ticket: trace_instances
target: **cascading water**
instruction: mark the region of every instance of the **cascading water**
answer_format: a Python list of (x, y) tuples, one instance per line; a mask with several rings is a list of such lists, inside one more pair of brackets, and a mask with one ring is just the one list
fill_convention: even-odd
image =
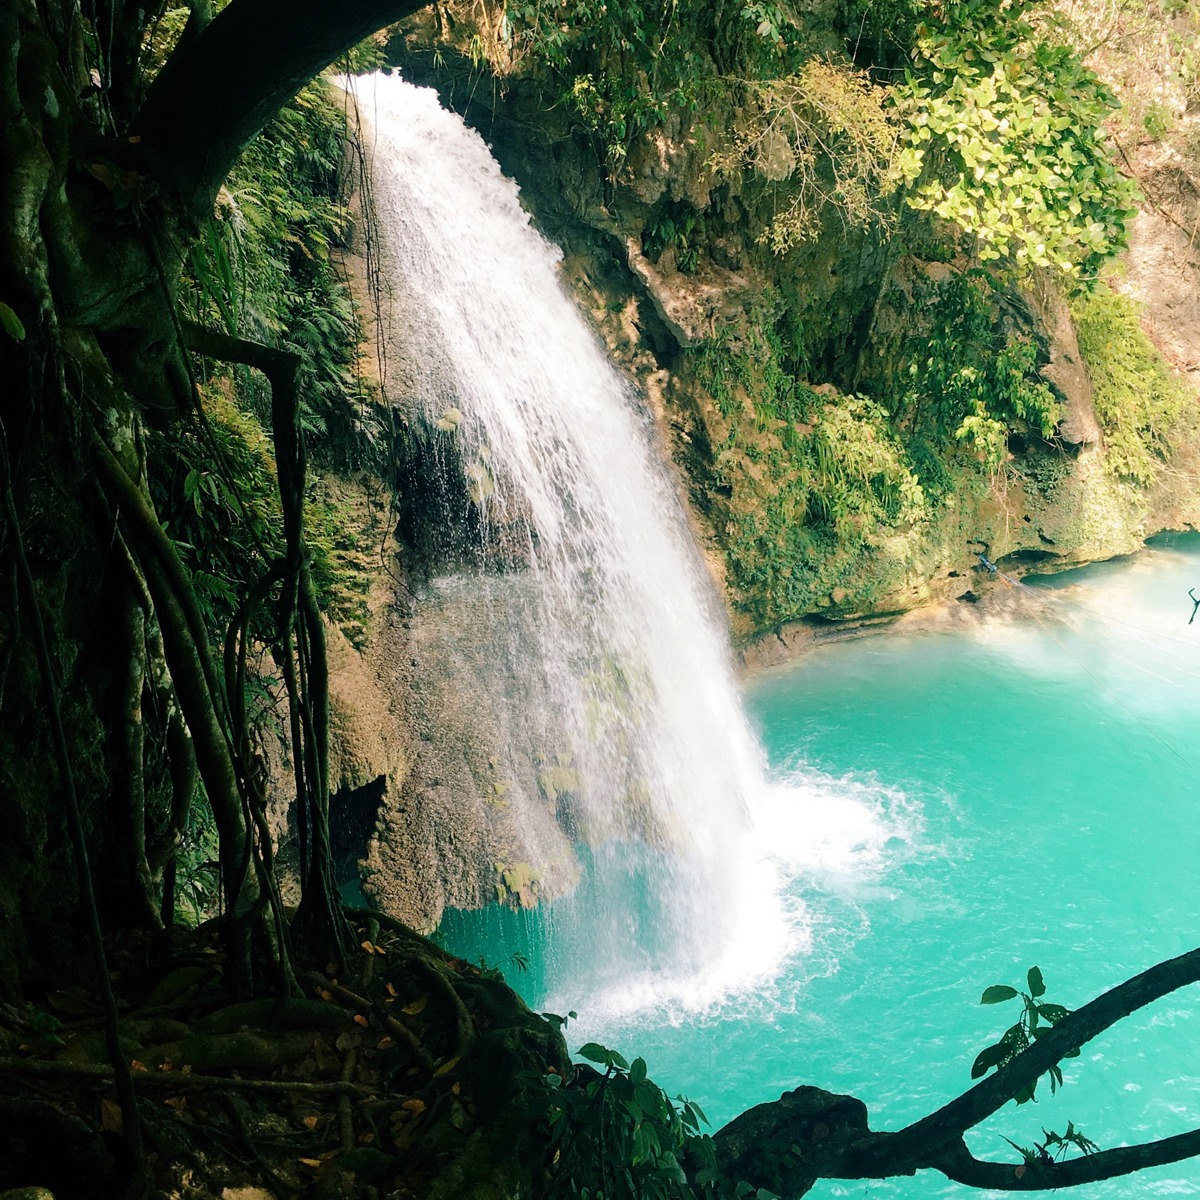
[[(750, 697), (780, 768), (766, 783), (725, 655), (721, 622), (671, 482), (657, 464), (653, 427), (599, 350), (555, 280), (556, 251), (535, 234), (484, 145), (428, 93), (383, 78), (359, 87), (373, 131), (374, 181), (393, 293), (389, 387), (419, 401), (429, 433), (422, 464), (442, 463), (445, 492), (427, 496), (479, 536), (473, 547), (433, 531), (434, 564), (406, 623), (411, 682), (429, 713), (413, 809), (468, 803), (470, 786), (484, 790), (491, 834), (545, 864), (570, 838), (590, 865), (574, 895), (531, 913), (496, 907), (471, 943), (495, 962), (498, 945), (565, 957), (536, 988), (511, 975), (540, 1005), (583, 1010), (587, 1035), (572, 1022), (573, 1045), (591, 1035), (646, 1056), (659, 1083), (698, 1097), (718, 1123), (801, 1082), (848, 1091), (867, 1102), (874, 1126), (898, 1128), (967, 1087), (972, 1059), (1008, 1019), (977, 1003), (983, 985), (1023, 980), (1025, 967), (1040, 961), (1061, 1001), (1073, 1006), (1150, 963), (1190, 947), (1194, 928), (1186, 906), (1198, 835), (1187, 802), (1196, 780), (1187, 740), (1197, 718), (1191, 673), (1167, 696), (1157, 673), (1177, 676), (1200, 549), (1173, 566), (1160, 606), (1097, 611), (1092, 596), (1042, 597), (1034, 626), (985, 625), (963, 651), (953, 640), (902, 637), (826, 659), (819, 679), (800, 671), (760, 679)], [(1191, 1011), (1181, 1001), (1124, 1031), (1133, 1059), (1107, 1044), (1068, 1069), (1070, 1107), (1019, 1128), (1009, 1108), (971, 1132), (973, 1150), (990, 1159), (1068, 1115), (1106, 1147), (1145, 1131), (1163, 1137), (1196, 1125), (1197, 1081), (1179, 1068), (1193, 1050)], [(959, 1196), (956, 1186), (922, 1176), (871, 1185), (880, 1197)], [(1138, 1194), (1195, 1194), (1193, 1166), (1162, 1167)], [(1156, 643), (1158, 658), (1094, 654), (1132, 629)], [(1130, 1195), (1124, 1179), (1086, 1192), (1097, 1200)], [(1083, 615), (1082, 643), (1061, 626), (1063, 610)], [(437, 848), (461, 853), (467, 836), (453, 828)], [(805, 764), (811, 756), (846, 777), (831, 780)], [(1154, 689), (1139, 694), (1130, 675), (1150, 675)], [(918, 865), (903, 848), (926, 844)]]
[[(409, 625), (413, 687), (454, 731), (448, 750), (428, 728), (421, 771), (433, 796), (450, 776), (490, 793), (483, 806), (493, 837), (514, 847), (481, 866), (521, 893), (532, 871), (506, 868), (521, 854), (550, 862), (573, 842), (598, 876), (618, 874), (638, 893), (637, 913), (607, 903), (604, 884), (555, 920), (592, 979), (574, 983), (596, 997), (609, 985), (641, 1000), (703, 993), (707, 999), (760, 978), (804, 940), (804, 924), (781, 897), (776, 872), (755, 848), (752, 828), (765, 794), (759, 751), (745, 718), (728, 659), (726, 635), (711, 584), (655, 441), (656, 429), (558, 284), (559, 251), (538, 235), (481, 138), (439, 107), (435, 93), (383, 75), (359, 84), (385, 276), (391, 283), (388, 388), (406, 392), (428, 433), (426, 463), (437, 462), (452, 498), (437, 501), (477, 531), (476, 552), (444, 556), (423, 586)], [(465, 754), (476, 762), (455, 776)]]

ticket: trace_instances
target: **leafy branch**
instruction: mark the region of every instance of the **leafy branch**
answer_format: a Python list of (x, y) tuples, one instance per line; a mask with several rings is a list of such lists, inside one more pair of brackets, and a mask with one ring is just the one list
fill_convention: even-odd
[[(973, 1063), (971, 1077), (978, 1080), (991, 1069), (1005, 1066), (1035, 1042), (1046, 1035), (1052, 1027), (1069, 1015), (1070, 1010), (1060, 1005), (1044, 1002), (1045, 986), (1041, 970), (1036, 965), (1027, 972), (1027, 991), (1004, 985), (993, 985), (984, 990), (980, 1003), (986, 1005), (1004, 1003), (1019, 997), (1024, 1005), (1016, 1023), (1009, 1027), (997, 1042), (981, 1051)], [(1015, 1092), (1013, 1098), (1018, 1105), (1034, 1100), (1038, 1080), (1036, 1078)], [(1063, 1083), (1062, 1071), (1056, 1063), (1047, 1069), (1052, 1095)], [(1075, 1048), (1064, 1053), (1063, 1057), (1078, 1057), (1079, 1049)]]
[(1043, 1128), (1043, 1141), (1035, 1144), (1033, 1148), (1024, 1147), (1004, 1136), (1004, 1140), (1021, 1154), (1027, 1164), (1061, 1161), (1066, 1155), (1070, 1147), (1074, 1147), (1086, 1156), (1098, 1152), (1100, 1148), (1096, 1143), (1076, 1129), (1069, 1120), (1065, 1133), (1061, 1135)]

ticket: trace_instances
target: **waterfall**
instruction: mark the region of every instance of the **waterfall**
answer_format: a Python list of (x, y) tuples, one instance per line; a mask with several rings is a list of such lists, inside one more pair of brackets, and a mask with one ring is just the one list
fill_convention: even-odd
[[(388, 296), (388, 391), (412, 422), (412, 438), (424, 446), (421, 470), (442, 480), (412, 501), (429, 543), (440, 548), (404, 626), (404, 673), (417, 699), (413, 719), (421, 729), (421, 813), (443, 811), (449, 825), (440, 847), (475, 857), (485, 880), (495, 871), (500, 893), (526, 900), (565, 889), (580, 854), (595, 867), (638, 872), (641, 917), (588, 902), (589, 970), (612, 983), (639, 979), (655, 994), (685, 989), (703, 977), (719, 990), (770, 968), (796, 927), (780, 918), (772, 880), (750, 848), (751, 816), (764, 787), (758, 746), (745, 718), (733, 674), (722, 612), (665, 461), (654, 423), (557, 280), (561, 252), (537, 233), (481, 137), (439, 106), (435, 93), (384, 75), (358, 82)], [(487, 838), (461, 826), (464, 803), (488, 828)]]

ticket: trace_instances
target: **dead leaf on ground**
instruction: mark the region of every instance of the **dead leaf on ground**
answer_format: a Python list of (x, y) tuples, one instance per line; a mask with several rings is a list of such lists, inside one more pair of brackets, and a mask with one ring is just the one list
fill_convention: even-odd
[(421, 997), (417, 1000), (406, 1006), (401, 1010), (407, 1015), (414, 1016), (419, 1014), (424, 1010), (428, 1003), (428, 994)]
[(110, 1099), (102, 1099), (100, 1103), (102, 1130), (106, 1132), (121, 1133), (123, 1129), (123, 1115), (119, 1104)]

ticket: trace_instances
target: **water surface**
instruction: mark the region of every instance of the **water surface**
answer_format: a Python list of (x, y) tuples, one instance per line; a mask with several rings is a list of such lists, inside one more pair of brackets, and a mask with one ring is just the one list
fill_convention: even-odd
[[(1014, 594), (1014, 611), (966, 632), (893, 635), (823, 649), (747, 684), (746, 702), (768, 758), (770, 786), (753, 811), (762, 922), (721, 954), (744, 959), (743, 975), (698, 964), (694, 979), (655, 989), (656, 932), (667, 927), (646, 900), (656, 865), (652, 852), (617, 846), (598, 856), (575, 895), (540, 914), (453, 915), (444, 934), (458, 951), (499, 964), (536, 1007), (580, 1013), (567, 1032), (573, 1046), (591, 1038), (644, 1057), (662, 1086), (700, 1101), (715, 1125), (802, 1082), (856, 1095), (868, 1105), (874, 1128), (898, 1128), (965, 1089), (973, 1056), (1017, 1017), (1011, 1006), (979, 1007), (981, 989), (996, 982), (1022, 986), (1028, 966), (1042, 967), (1051, 1001), (1074, 1007), (1148, 965), (1196, 946), (1200, 689), (1200, 621), (1189, 627), (1188, 587), (1200, 586), (1200, 540), (1176, 537), (1131, 560), (1064, 574)], [(1011, 1105), (968, 1137), (979, 1157), (1013, 1158), (1001, 1135), (1027, 1145), (1070, 1120), (1104, 1148), (1176, 1133), (1200, 1124), (1200, 1028), (1193, 988), (1128, 1019), (1065, 1065), (1066, 1089), (1019, 1109)], [(1073, 1191), (1084, 1199), (1200, 1194), (1200, 1162), (1184, 1163)], [(910, 1180), (818, 1185), (812, 1196), (957, 1197), (980, 1195), (928, 1171)], [(646, 970), (629, 982), (596, 955), (589, 928), (615, 906)], [(716, 913), (723, 903), (719, 888), (707, 900)]]

